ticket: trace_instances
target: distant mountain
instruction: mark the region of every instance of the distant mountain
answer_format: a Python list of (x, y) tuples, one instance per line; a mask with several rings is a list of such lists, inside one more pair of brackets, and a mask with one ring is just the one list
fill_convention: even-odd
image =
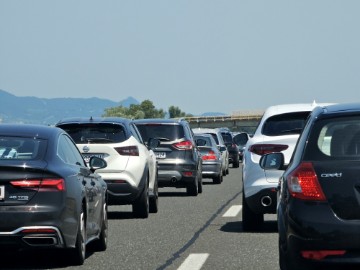
[(0, 110), (0, 122), (5, 123), (22, 123), (45, 124), (51, 125), (57, 123), (61, 118), (77, 116), (80, 117), (101, 116), (106, 108), (121, 106), (128, 107), (132, 104), (140, 104), (137, 100), (132, 97), (129, 97), (119, 102), (115, 102), (110, 100), (97, 98), (58, 98), (48, 99), (33, 97), (18, 97), (0, 89), (0, 99), (1, 103)]

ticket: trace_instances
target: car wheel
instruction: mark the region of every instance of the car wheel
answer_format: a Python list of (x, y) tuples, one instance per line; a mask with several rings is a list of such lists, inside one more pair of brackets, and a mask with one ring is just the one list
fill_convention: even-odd
[(300, 270), (304, 269), (309, 270), (313, 270), (315, 269), (315, 265), (311, 265), (311, 262), (307, 262), (298, 255), (296, 255), (296, 253), (286, 242), (286, 240), (282, 240), (279, 232), (279, 242), (278, 246), (279, 252), (279, 261), (280, 269), (283, 270)]
[(222, 182), (223, 176), (221, 173), (219, 175), (213, 178), (213, 183), (216, 184), (220, 184)]
[(98, 251), (104, 251), (107, 249), (107, 245), (108, 227), (107, 208), (106, 204), (104, 204), (103, 211), (103, 217), (102, 222), (100, 235), (98, 240), (95, 240), (94, 244), (94, 248)]
[(187, 194), (190, 196), (197, 196), (198, 194), (198, 180), (199, 179), (195, 178), (194, 182), (190, 184), (188, 184), (187, 188), (186, 186)]
[(158, 211), (158, 185), (157, 181), (155, 181), (154, 186), (153, 197), (152, 195), (149, 199), (149, 212), (152, 213), (157, 213)]
[(135, 202), (133, 205), (133, 213), (136, 218), (148, 218), (149, 214), (149, 197), (148, 186), (147, 181), (146, 181), (144, 189), (139, 197)]
[(203, 173), (199, 173), (198, 178), (199, 179), (198, 182), (198, 193), (202, 193), (203, 191), (202, 175), (202, 174)]
[(86, 223), (84, 211), (82, 208), (79, 218), (79, 224), (78, 228), (76, 241), (75, 248), (70, 250), (70, 258), (75, 265), (83, 265), (86, 255), (86, 227), (85, 223)]
[(239, 166), (239, 161), (235, 161), (233, 164), (233, 168), (238, 168)]
[(249, 207), (247, 203), (243, 191), (243, 200), (242, 217), (242, 221), (243, 231), (256, 231), (260, 229), (263, 224), (264, 220), (264, 215), (262, 214), (257, 214), (252, 211)]

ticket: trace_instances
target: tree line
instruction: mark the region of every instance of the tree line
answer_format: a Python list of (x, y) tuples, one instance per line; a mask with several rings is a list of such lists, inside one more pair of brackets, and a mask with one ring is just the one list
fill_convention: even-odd
[(169, 118), (173, 118), (190, 117), (194, 115), (188, 114), (182, 111), (179, 107), (175, 106), (170, 106), (167, 112), (162, 109), (157, 109), (154, 105), (152, 101), (148, 100), (144, 100), (139, 104), (131, 104), (128, 108), (121, 105), (116, 107), (106, 108), (104, 114), (101, 116), (106, 117), (120, 117), (132, 119), (137, 119), (160, 118), (164, 118), (168, 115)]

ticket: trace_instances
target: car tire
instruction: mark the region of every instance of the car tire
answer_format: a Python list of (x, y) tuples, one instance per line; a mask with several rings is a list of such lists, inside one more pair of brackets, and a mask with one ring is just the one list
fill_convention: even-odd
[(136, 218), (148, 218), (149, 214), (149, 197), (148, 186), (147, 181), (146, 181), (144, 189), (141, 194), (132, 206), (133, 208), (133, 213)]
[(199, 194), (203, 192), (203, 186), (202, 177), (202, 173), (199, 173), (198, 176), (198, 192)]
[(221, 172), (219, 175), (213, 178), (213, 183), (216, 184), (221, 184), (222, 180), (223, 182), (223, 176)]
[(75, 265), (83, 265), (86, 255), (86, 229), (85, 222), (86, 222), (85, 218), (84, 209), (82, 209), (79, 216), (79, 223), (76, 240), (75, 247), (74, 249), (70, 249), (70, 257), (69, 255), (71, 262)]
[(101, 231), (98, 239), (94, 241), (94, 247), (96, 251), (104, 251), (107, 249), (107, 245), (108, 227), (107, 208), (106, 203), (103, 208), (103, 218), (101, 227)]
[(199, 179), (195, 178), (194, 182), (190, 184), (189, 183), (187, 187), (186, 188), (187, 194), (190, 196), (197, 196), (198, 194), (198, 180)]
[(152, 195), (149, 199), (149, 212), (152, 213), (157, 213), (158, 211), (158, 186), (157, 179), (154, 184), (153, 197)]
[(243, 200), (242, 217), (242, 221), (243, 231), (258, 231), (262, 226), (264, 222), (264, 215), (262, 214), (257, 214), (252, 211), (249, 207), (247, 203), (243, 191)]
[(238, 168), (240, 164), (240, 162), (239, 161), (235, 161), (233, 164), (233, 168)]
[(278, 246), (279, 252), (279, 260), (280, 270), (300, 270), (304, 269), (309, 270), (314, 270), (316, 269), (316, 265), (312, 265), (310, 261), (306, 261), (300, 257), (300, 253), (301, 252), (295, 252), (286, 242), (286, 240), (282, 240), (279, 233), (279, 242)]

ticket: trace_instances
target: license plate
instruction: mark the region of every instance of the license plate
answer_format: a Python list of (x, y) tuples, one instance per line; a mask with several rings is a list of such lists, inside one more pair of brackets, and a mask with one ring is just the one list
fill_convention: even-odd
[(166, 153), (164, 152), (156, 152), (155, 154), (156, 158), (161, 159), (167, 158), (166, 157)]
[(5, 186), (0, 186), (0, 200), (4, 200), (5, 198)]
[(104, 155), (102, 154), (84, 154), (82, 155), (85, 161), (86, 162), (88, 163), (89, 162), (91, 157), (94, 156), (101, 158), (104, 158)]

